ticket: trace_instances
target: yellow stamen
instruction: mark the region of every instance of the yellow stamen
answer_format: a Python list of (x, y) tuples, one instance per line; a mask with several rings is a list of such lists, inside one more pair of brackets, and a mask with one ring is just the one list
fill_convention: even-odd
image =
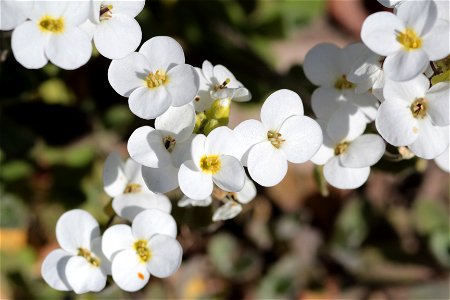
[(150, 89), (155, 88), (156, 88), (167, 83), (168, 79), (167, 75), (163, 72), (158, 70), (155, 73), (151, 72), (148, 75), (145, 80), (148, 88)]
[(61, 18), (54, 18), (50, 16), (45, 16), (40, 19), (39, 23), (39, 26), (40, 30), (46, 33), (52, 33), (59, 34), (64, 32), (65, 27), (64, 18), (60, 17)]
[(96, 267), (99, 267), (100, 265), (100, 260), (94, 256), (93, 255), (89, 250), (80, 247), (79, 249), (78, 247), (78, 253), (77, 255), (82, 257), (86, 259), (90, 264)]
[(221, 161), (219, 155), (205, 155), (201, 158), (200, 163), (200, 167), (201, 169), (204, 173), (215, 174), (220, 171), (221, 167)]
[(427, 100), (424, 98), (418, 98), (411, 104), (410, 108), (412, 113), (415, 118), (421, 119), (425, 117), (426, 115), (427, 109), (428, 103), (427, 105)]
[(345, 153), (347, 151), (348, 147), (350, 144), (351, 143), (345, 141), (340, 143), (335, 147), (335, 155), (339, 155)]
[(145, 263), (149, 261), (151, 259), (152, 255), (152, 254), (149, 248), (148, 247), (148, 242), (145, 240), (139, 240), (134, 243), (134, 248), (141, 261), (141, 262)]
[(410, 28), (406, 28), (405, 31), (396, 33), (396, 40), (402, 45), (405, 50), (409, 51), (418, 49), (422, 47), (422, 39), (418, 36), (414, 30)]
[(172, 136), (167, 136), (163, 138), (163, 142), (166, 149), (169, 153), (171, 153), (176, 145), (176, 141), (175, 138), (171, 137)]
[(339, 90), (349, 89), (353, 89), (357, 86), (355, 84), (347, 80), (346, 75), (344, 74), (336, 80), (334, 87)]
[(141, 191), (142, 186), (140, 184), (134, 183), (129, 183), (125, 188), (123, 193), (125, 194), (136, 193)]
[(267, 137), (268, 139), (275, 148), (279, 149), (284, 141), (285, 141), (282, 137), (281, 133), (273, 131), (268, 131), (267, 133)]
[(100, 21), (107, 20), (108, 20), (112, 17), (112, 13), (113, 5), (106, 5), (101, 4), (100, 9), (100, 13), (99, 11), (100, 16), (99, 17)]

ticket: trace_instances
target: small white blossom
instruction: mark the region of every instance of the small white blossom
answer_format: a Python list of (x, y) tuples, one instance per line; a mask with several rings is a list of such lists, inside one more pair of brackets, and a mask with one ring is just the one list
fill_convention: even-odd
[(114, 198), (112, 202), (112, 206), (117, 215), (130, 221), (134, 219), (137, 214), (147, 209), (155, 208), (167, 213), (171, 213), (171, 202), (164, 194), (156, 194), (148, 189), (143, 179), (141, 170), (142, 166), (134, 161), (130, 158), (124, 164), (118, 153), (114, 152), (108, 156), (105, 162), (103, 178), (105, 192), (110, 196)]
[(279, 90), (270, 95), (264, 103), (261, 109), (261, 121), (253, 120), (247, 120), (238, 125), (234, 130), (241, 144), (243, 145), (244, 153), (241, 160), (248, 168), (251, 178), (261, 185), (266, 186), (273, 186), (279, 183), (285, 177), (287, 170), (287, 162), (298, 163), (306, 162), (316, 153), (322, 143), (322, 135), (320, 127), (315, 121), (308, 117), (304, 116), (303, 106), (302, 101), (296, 93), (289, 90)]
[(410, 81), (402, 82), (387, 81), (385, 85), (384, 92), (385, 101), (380, 106), (375, 123), (378, 131), (387, 142), (395, 146), (408, 146), (413, 153), (422, 158), (429, 159), (433, 159), (444, 151), (447, 147), (449, 143), (448, 128), (450, 116), (449, 115), (449, 97), (450, 83), (438, 83), (430, 88), (430, 82), (424, 75), (420, 75)]
[(126, 291), (133, 292), (143, 288), (147, 283), (151, 275), (161, 278), (168, 277), (178, 270), (182, 257), (182, 248), (176, 239), (177, 231), (176, 223), (172, 216), (159, 210), (151, 209), (142, 212), (136, 216), (132, 223), (131, 227), (123, 224), (112, 226), (105, 231), (102, 241), (102, 249), (106, 257), (112, 261), (111, 271), (114, 282), (122, 289)]
[(164, 36), (159, 36), (152, 38), (143, 44), (138, 52), (134, 52), (121, 59), (113, 60), (108, 70), (108, 79), (111, 85), (116, 92), (125, 97), (129, 97), (128, 101), (130, 109), (137, 116), (144, 119), (153, 119), (159, 116), (169, 109), (170, 106), (178, 107), (192, 102), (198, 91), (199, 81), (197, 74), (192, 66), (185, 64), (184, 52), (179, 43), (172, 38)]
[(387, 56), (384, 62), (383, 67), (386, 76), (392, 80), (399, 81), (405, 81), (410, 80), (426, 70), (430, 60), (433, 61), (444, 58), (450, 53), (449, 46), (449, 22), (437, 17), (437, 7), (434, 1), (406, 1), (399, 6), (395, 14), (387, 12), (378, 12), (368, 17), (365, 21), (362, 28), (361, 35), (362, 40), (371, 50), (380, 55)]
[(49, 60), (57, 66), (67, 70), (75, 69), (83, 65), (89, 60), (92, 50), (92, 44), (88, 35), (82, 30), (78, 26), (88, 18), (89, 10), (89, 3), (84, 1), (39, 1), (39, 5), (35, 4), (29, 14), (30, 20), (26, 21), (14, 29), (12, 36), (11, 45), (15, 59), (25, 67), (31, 69), (41, 68), (46, 65)]
[(59, 219), (56, 226), (56, 237), (61, 248), (51, 251), (42, 263), (41, 272), (44, 280), (53, 288), (57, 290), (66, 291), (72, 290), (78, 294), (89, 292), (100, 292), (106, 285), (107, 274), (110, 274), (110, 262), (106, 259), (101, 250), (101, 241), (99, 225), (95, 219), (87, 212), (79, 209), (75, 209), (64, 213)]

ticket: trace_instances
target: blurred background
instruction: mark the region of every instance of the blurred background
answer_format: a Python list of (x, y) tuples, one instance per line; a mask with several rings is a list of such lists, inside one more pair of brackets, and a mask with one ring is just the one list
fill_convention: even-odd
[[(111, 201), (104, 192), (101, 179), (104, 160), (111, 151), (118, 150), (126, 157), (126, 141), (137, 126), (153, 124), (135, 117), (129, 110), (127, 100), (114, 92), (107, 80), (108, 59), (95, 54), (85, 66), (75, 71), (64, 71), (50, 64), (40, 70), (26, 70), (15, 61), (10, 50), (10, 32), (1, 32), (0, 97), (0, 227), (1, 299), (324, 299), (449, 299), (450, 236), (449, 231), (449, 176), (430, 161), (414, 159), (398, 162), (381, 161), (374, 167), (367, 183), (358, 190), (338, 190), (326, 186), (311, 163), (292, 166), (282, 183), (272, 188), (258, 187), (258, 195), (235, 220), (211, 224), (212, 208), (177, 208), (175, 198), (173, 214), (179, 226), (179, 239), (184, 249), (183, 265), (175, 275), (163, 280), (152, 277), (147, 289), (129, 295), (112, 284), (101, 293), (78, 296), (53, 290), (40, 279), (40, 264), (48, 252), (57, 247), (54, 230), (57, 219), (64, 211), (74, 208), (85, 208), (103, 224), (109, 219), (103, 208)], [(281, 88), (292, 89), (301, 95), (310, 116), (309, 99), (314, 87), (305, 77), (301, 65), (307, 51), (320, 42), (331, 42), (342, 46), (358, 40), (361, 23), (369, 13), (383, 9), (375, 0), (362, 1), (229, 0), (225, 1), (151, 0), (138, 17), (143, 33), (143, 42), (156, 35), (168, 35), (177, 39), (184, 47), (187, 63), (199, 67), (205, 58), (215, 64), (224, 64), (253, 93), (253, 100), (249, 103), (232, 105), (230, 128), (247, 118), (258, 118), (261, 103), (272, 92)]]

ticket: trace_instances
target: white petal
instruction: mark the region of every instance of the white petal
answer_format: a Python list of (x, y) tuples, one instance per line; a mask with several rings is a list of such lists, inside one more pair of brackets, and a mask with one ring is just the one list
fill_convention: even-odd
[(214, 222), (231, 219), (238, 215), (242, 210), (242, 206), (236, 202), (230, 201), (220, 207), (215, 211), (213, 216), (212, 219)]
[(334, 158), (334, 148), (324, 144), (319, 148), (318, 152), (311, 158), (311, 160), (312, 162), (317, 165), (323, 165), (327, 163), (333, 156)]
[(111, 18), (102, 22), (97, 26), (93, 37), (95, 45), (99, 52), (104, 56), (110, 59), (119, 59), (124, 57), (137, 49), (140, 43), (142, 36), (142, 32), (139, 23), (132, 17), (122, 14), (112, 14)]
[(191, 199), (186, 196), (182, 196), (184, 197), (178, 201), (178, 207), (195, 206), (204, 207), (209, 206), (212, 202), (212, 198), (210, 197), (200, 200)]
[(385, 99), (391, 99), (400, 100), (404, 101), (405, 105), (411, 105), (417, 98), (421, 98), (425, 97), (425, 95), (430, 85), (429, 79), (421, 73), (420, 75), (408, 81), (401, 82), (397, 82), (390, 80), (386, 81), (383, 93)]
[(214, 74), (213, 73), (213, 68), (214, 68), (212, 64), (207, 60), (205, 60), (202, 64), (202, 72), (205, 78), (210, 82), (211, 82), (211, 78), (212, 78)]
[(367, 180), (370, 173), (370, 167), (358, 168), (348, 168), (341, 166), (339, 161), (339, 157), (335, 156), (328, 161), (325, 165), (323, 171), (324, 176), (327, 182), (331, 185), (337, 188), (342, 189), (355, 189), (359, 187), (364, 184)]
[(176, 145), (172, 151), (171, 155), (173, 164), (174, 167), (178, 169), (181, 164), (186, 161), (192, 159), (191, 154), (191, 150), (192, 141), (195, 136), (194, 134), (191, 134), (186, 140), (179, 142), (176, 143)]
[[(62, 13), (60, 15), (64, 17), (66, 24), (72, 26), (77, 26), (81, 24), (88, 19), (90, 11), (90, 1), (49, 1), (51, 6), (57, 6), (55, 5), (62, 6), (59, 8)], [(38, 6), (37, 3), (34, 7), (41, 6), (41, 2)], [(46, 12), (49, 13), (48, 9)], [(45, 1), (38, 1), (43, 2)]]
[(419, 128), (418, 122), (413, 116), (409, 106), (403, 101), (394, 99), (390, 99), (383, 102), (380, 106), (375, 123), (377, 129), (381, 136), (389, 143), (395, 146), (403, 146), (411, 144), (418, 138)]
[(132, 224), (132, 228), (133, 236), (137, 239), (143, 239), (148, 240), (156, 234), (161, 234), (169, 236), (175, 238), (177, 234), (177, 226), (175, 221), (173, 217), (169, 214), (157, 209), (148, 209), (138, 214), (134, 219)]
[(385, 149), (385, 143), (381, 137), (375, 134), (366, 134), (359, 137), (352, 141), (346, 151), (342, 154), (339, 157), (341, 165), (348, 168), (361, 168), (371, 166), (375, 164), (380, 160), (384, 153)]
[(253, 200), (256, 196), (257, 192), (256, 188), (252, 180), (246, 176), (244, 187), (238, 192), (236, 193), (238, 201), (243, 204), (246, 204)]
[(250, 148), (254, 145), (263, 141), (267, 140), (267, 130), (261, 122), (256, 120), (250, 119), (251, 120), (246, 120), (241, 123), (233, 129), (234, 132), (241, 146), (242, 152), (241, 162), (245, 163), (248, 152)]
[(161, 136), (165, 137), (165, 136), (169, 135), (176, 139), (177, 144), (178, 143), (183, 141), (190, 137), (193, 131), (195, 124), (195, 111), (193, 106), (189, 104), (183, 106), (177, 107), (170, 107), (167, 111), (157, 118), (155, 120), (155, 129), (161, 132)]
[(147, 268), (150, 273), (154, 276), (160, 278), (164, 278), (169, 276), (176, 272), (181, 264), (183, 251), (181, 246), (177, 240), (169, 236), (157, 234), (150, 239), (148, 245), (150, 249), (151, 253), (151, 258), (147, 263)]
[(322, 131), (318, 123), (309, 117), (303, 116), (292, 116), (285, 121), (281, 127), (280, 130), (281, 137), (285, 140), (281, 145), (280, 149), (284, 152), (288, 161), (294, 163), (301, 163), (309, 160), (318, 150), (322, 144)]
[(98, 237), (98, 238), (93, 239), (91, 243), (91, 251), (96, 258), (100, 260), (100, 269), (101, 267), (103, 273), (107, 275), (111, 275), (111, 262), (104, 254), (102, 250), (102, 237)]
[(225, 80), (229, 79), (229, 82), (226, 87), (235, 88), (240, 86), (236, 83), (238, 83), (235, 77), (225, 66), (221, 65), (217, 65), (213, 67), (213, 72), (214, 78), (210, 78), (214, 84), (222, 84)]
[(405, 27), (400, 18), (393, 14), (388, 12), (378, 12), (371, 15), (365, 19), (361, 31), (361, 36), (362, 40), (371, 50), (380, 55), (387, 56), (393, 54), (401, 49), (401, 45), (396, 41), (396, 32), (402, 32)]
[(192, 66), (186, 64), (182, 64), (173, 67), (167, 72), (168, 80), (167, 87), (173, 106), (182, 106), (191, 102), (197, 94), (199, 87), (199, 79), (197, 74)]
[(135, 0), (131, 1), (115, 0), (111, 0), (109, 1), (113, 6), (113, 14), (116, 13), (125, 14), (131, 17), (136, 17), (143, 9), (145, 4), (145, 0)]
[(158, 131), (148, 126), (143, 126), (136, 129), (131, 135), (128, 141), (127, 148), (130, 155), (135, 161), (145, 166), (155, 168), (159, 167), (163, 167), (171, 163), (171, 158), (169, 153), (164, 146), (163, 139)]
[[(449, 21), (442, 20), (438, 20), (433, 28), (423, 39), (423, 48), (428, 55), (430, 60), (434, 61), (439, 60), (444, 58), (450, 54), (449, 45), (450, 26)], [(449, 13), (447, 10), (447, 14)]]
[(434, 126), (429, 118), (425, 118), (419, 122), (419, 130), (418, 137), (413, 143), (408, 146), (413, 153), (419, 157), (426, 159), (433, 159), (440, 155), (449, 145), (449, 127), (442, 127)]
[(429, 59), (427, 53), (421, 49), (411, 51), (400, 51), (397, 53), (386, 58), (383, 65), (384, 71), (386, 76), (392, 80), (397, 81), (406, 81), (412, 79), (417, 76), (421, 73), (425, 71), (429, 63)]
[(273, 186), (279, 183), (283, 179), (287, 172), (287, 161), (283, 151), (276, 148), (268, 141), (257, 144), (250, 149), (247, 162), (248, 170), (252, 179), (262, 186)]
[(122, 194), (125, 188), (128, 183), (128, 180), (125, 174), (124, 169), (124, 165), (122, 160), (120, 156), (117, 152), (113, 152), (109, 154), (105, 162), (103, 172), (103, 181), (104, 189), (107, 194), (112, 197)]
[(292, 91), (286, 89), (282, 89), (275, 92), (270, 95), (265, 101), (261, 109), (261, 120), (267, 129), (271, 130), (278, 131), (281, 126), (286, 119), (291, 116), (296, 115), (303, 115), (304, 113), (302, 101), (298, 94)]
[(241, 87), (240, 88), (234, 89), (233, 93), (232, 100), (236, 102), (246, 102), (250, 100), (252, 96), (250, 92), (247, 88)]
[(167, 71), (176, 65), (185, 63), (184, 53), (182, 47), (177, 41), (170, 37), (166, 36), (157, 36), (150, 39), (143, 44), (138, 52), (143, 54), (148, 60), (151, 64), (153, 69), (155, 70)]
[(142, 178), (141, 171), (141, 164), (140, 164), (132, 159), (133, 158), (129, 158), (126, 160), (125, 167), (125, 174), (128, 179), (129, 183), (143, 184), (144, 182)]
[(332, 115), (326, 125), (326, 133), (334, 143), (339, 143), (343, 141), (351, 141), (362, 134), (365, 130), (367, 124), (366, 119), (364, 115), (357, 107), (352, 104), (348, 103), (343, 103)]
[(171, 100), (168, 93), (166, 88), (163, 86), (156, 88), (150, 89), (146, 87), (142, 87), (138, 88), (132, 92), (130, 96), (128, 101), (130, 109), (135, 115), (141, 118), (146, 119), (153, 119), (163, 114), (171, 105)]
[(444, 152), (437, 157), (434, 160), (437, 165), (443, 170), (450, 173), (450, 154), (449, 150), (450, 148), (447, 148)]
[(146, 285), (149, 280), (150, 276), (145, 264), (140, 261), (138, 256), (134, 250), (124, 250), (117, 254), (112, 262), (112, 276), (115, 283), (123, 290), (129, 292), (133, 292), (137, 291), (141, 289)]
[(340, 53), (342, 49), (333, 44), (325, 43), (316, 46), (309, 51), (306, 56), (303, 67), (306, 76), (310, 81), (316, 85), (321, 86), (331, 87), (334, 85), (336, 78), (340, 76), (342, 72), (339, 62), (340, 58)]
[(41, 273), (43, 278), (48, 285), (54, 289), (61, 291), (68, 291), (72, 290), (72, 289), (67, 280), (65, 269), (68, 261), (73, 255), (61, 249), (56, 249), (49, 253), (44, 260), (41, 267)]
[(48, 60), (45, 54), (45, 47), (47, 43), (47, 38), (38, 28), (35, 23), (31, 21), (27, 21), (17, 27), (12, 33), (11, 46), (15, 59), (26, 68), (33, 69), (41, 68), (47, 64)]
[(28, 13), (33, 7), (33, 1), (14, 1), (16, 0), (11, 1), (3, 0), (0, 9), (1, 19), (0, 26), (0, 30), (8, 31), (13, 29), (23, 23), (27, 18)]
[(143, 166), (142, 169), (142, 175), (147, 186), (151, 190), (158, 193), (166, 193), (173, 190), (178, 187), (178, 168), (176, 168), (171, 164), (166, 165), (168, 166), (157, 168), (151, 168)]
[(158, 209), (166, 213), (171, 213), (171, 203), (166, 196), (161, 194), (145, 193), (139, 192), (141, 193), (130, 193), (117, 196), (113, 199), (112, 206), (115, 212), (121, 217), (130, 221), (131, 221), (141, 212), (148, 209)]
[(200, 166), (200, 162), (202, 157), (206, 153), (205, 149), (206, 139), (205, 135), (201, 134), (199, 134), (194, 137), (192, 141), (191, 150), (191, 154), (194, 165), (196, 170), (200, 171), (201, 170)]
[(74, 209), (64, 213), (58, 220), (56, 226), (56, 237), (61, 248), (72, 254), (77, 255), (79, 247), (90, 249), (91, 240), (100, 236), (100, 231), (98, 223), (92, 216), (92, 215), (85, 211), (80, 209)]
[(215, 155), (220, 154), (230, 155), (235, 157), (240, 158), (242, 154), (241, 146), (237, 137), (233, 131), (229, 128), (225, 126), (220, 126), (211, 131), (207, 137), (205, 143), (205, 150), (207, 154), (211, 154)]
[(50, 36), (48, 43), (45, 48), (45, 52), (50, 61), (57, 66), (68, 70), (72, 70), (78, 68), (86, 63), (90, 59), (92, 51), (92, 44), (88, 34), (76, 27), (72, 27), (67, 29), (64, 33), (58, 35), (54, 34)]
[(244, 186), (246, 174), (241, 164), (238, 159), (232, 156), (226, 155), (220, 155), (221, 166), (219, 172), (218, 172), (212, 176), (214, 183), (220, 188), (225, 191), (234, 192), (240, 191)]
[(114, 90), (119, 94), (125, 97), (129, 97), (132, 92), (139, 87), (143, 87), (145, 84), (144, 78), (148, 75), (149, 72), (147, 68), (148, 62), (146, 58), (142, 54), (138, 53), (132, 53), (124, 58), (112, 61), (109, 67), (108, 72), (108, 80)]
[(181, 191), (188, 197), (192, 199), (201, 200), (206, 198), (212, 194), (213, 188), (213, 181), (211, 175), (198, 170), (197, 166), (195, 165), (193, 161), (187, 161), (182, 164), (179, 171), (178, 176), (178, 180), (180, 187)]
[(434, 1), (404, 1), (398, 8), (396, 11), (396, 15), (401, 19), (407, 28), (411, 28), (420, 36), (422, 36), (432, 29), (436, 21), (437, 17), (437, 7)]
[(434, 124), (440, 126), (448, 126), (450, 122), (450, 109), (449, 105), (450, 93), (450, 84), (447, 82), (440, 82), (435, 85), (427, 92), (426, 97), (428, 104), (427, 113), (431, 118)]
[(104, 288), (106, 284), (106, 280), (107, 276), (103, 273), (101, 268), (91, 265), (85, 258), (78, 256), (73, 256), (68, 262), (66, 268), (67, 279), (69, 283), (72, 287), (75, 293), (80, 294), (88, 292), (99, 292)]
[(114, 225), (107, 229), (104, 233), (102, 239), (102, 250), (104, 254), (109, 260), (113, 260), (114, 255), (123, 250), (133, 247), (133, 243), (135, 242), (130, 226), (123, 224)]
[(311, 103), (312, 109), (317, 118), (321, 119), (328, 120), (331, 116), (345, 100), (342, 96), (343, 95), (337, 91), (334, 87), (330, 88), (326, 87), (318, 87), (313, 93), (311, 97)]

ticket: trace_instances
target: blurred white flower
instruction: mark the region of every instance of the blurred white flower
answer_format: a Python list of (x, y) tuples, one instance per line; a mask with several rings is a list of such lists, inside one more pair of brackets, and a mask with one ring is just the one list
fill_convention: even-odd
[(159, 210), (151, 209), (142, 212), (136, 216), (132, 223), (131, 227), (123, 224), (112, 226), (105, 231), (102, 241), (102, 249), (106, 257), (112, 261), (111, 271), (114, 282), (122, 289), (126, 291), (133, 292), (143, 288), (147, 283), (151, 275), (161, 278), (168, 277), (178, 270), (182, 257), (182, 248), (176, 239), (177, 229), (175, 221), (172, 216)]
[(148, 189), (142, 176), (141, 165), (129, 158), (124, 164), (118, 153), (114, 152), (107, 157), (105, 162), (103, 174), (104, 190), (109, 196), (113, 197), (112, 206), (117, 215), (130, 221), (132, 221), (137, 214), (147, 209), (156, 208), (170, 214), (172, 208), (170, 200), (164, 194), (156, 194)]
[(406, 1), (399, 6), (395, 14), (387, 12), (378, 12), (368, 17), (365, 21), (362, 28), (361, 35), (362, 40), (371, 50), (380, 55), (387, 56), (384, 62), (383, 67), (386, 76), (392, 80), (399, 81), (405, 81), (410, 80), (426, 70), (430, 60), (433, 61), (445, 58), (450, 53), (449, 46), (449, 22), (443, 19), (438, 19), (438, 11), (435, 1)]
[(302, 100), (295, 92), (283, 89), (272, 93), (266, 100), (261, 109), (261, 121), (253, 120), (247, 120), (239, 124), (234, 130), (240, 142), (243, 146), (243, 154), (241, 158), (242, 163), (248, 168), (251, 178), (261, 185), (266, 186), (273, 186), (279, 183), (285, 177), (287, 170), (287, 162), (300, 163), (308, 161), (317, 151), (322, 143), (322, 135), (320, 127), (314, 120), (308, 117), (304, 116)]
[(106, 259), (101, 250), (101, 241), (99, 225), (95, 219), (87, 212), (79, 209), (75, 209), (64, 213), (59, 219), (56, 226), (56, 237), (61, 248), (54, 250), (48, 254), (43, 263), (41, 269), (41, 273), (44, 280), (53, 288), (57, 290), (66, 291), (72, 290), (78, 294), (89, 292), (100, 292), (106, 285), (107, 274), (110, 274), (110, 262)]
[(144, 119), (153, 119), (161, 115), (172, 106), (178, 107), (192, 102), (198, 91), (199, 81), (197, 74), (192, 66), (185, 64), (185, 59), (183, 51), (179, 43), (172, 38), (164, 36), (159, 36), (152, 38), (143, 44), (138, 52), (134, 52), (121, 59), (113, 60), (108, 70), (108, 79), (111, 85), (116, 92), (125, 97), (129, 97), (128, 101), (130, 109), (137, 116)]
[(430, 81), (422, 74), (411, 80), (404, 82), (399, 82), (387, 81), (384, 88), (384, 94), (385, 100), (380, 106), (375, 123), (378, 131), (387, 142), (395, 146), (408, 146), (413, 153), (422, 158), (429, 159), (433, 159), (443, 152), (447, 147), (449, 143), (448, 126), (450, 122), (449, 107), (449, 96), (450, 83), (438, 83), (430, 88)]
[(41, 68), (46, 65), (49, 60), (58, 67), (70, 70), (75, 69), (83, 65), (89, 60), (92, 50), (92, 44), (88, 35), (82, 30), (78, 26), (88, 18), (89, 10), (89, 3), (85, 1), (39, 1), (39, 5), (34, 5), (32, 9), (29, 13), (30, 20), (26, 21), (14, 29), (12, 36), (11, 45), (15, 59), (25, 67), (31, 69)]

